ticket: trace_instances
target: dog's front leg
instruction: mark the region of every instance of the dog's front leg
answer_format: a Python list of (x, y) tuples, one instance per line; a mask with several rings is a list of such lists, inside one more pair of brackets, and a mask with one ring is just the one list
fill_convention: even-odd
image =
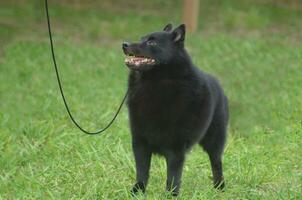
[(167, 168), (167, 182), (166, 189), (167, 191), (171, 191), (173, 196), (177, 196), (179, 192), (181, 182), (181, 178), (183, 169), (183, 166), (185, 158), (185, 153), (183, 152), (176, 152), (178, 153), (172, 152), (174, 153), (170, 153), (166, 156)]
[(135, 159), (136, 167), (136, 182), (131, 191), (133, 195), (141, 190), (144, 194), (146, 188), (149, 176), (149, 173), (151, 158), (152, 153), (151, 152), (148, 148), (148, 147), (143, 144), (142, 142), (135, 140), (133, 140), (132, 145), (133, 150)]

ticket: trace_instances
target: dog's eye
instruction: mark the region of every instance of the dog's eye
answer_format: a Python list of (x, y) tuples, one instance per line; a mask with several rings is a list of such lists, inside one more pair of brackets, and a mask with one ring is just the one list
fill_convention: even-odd
[(147, 43), (147, 45), (154, 46), (158, 44), (153, 40), (148, 40)]

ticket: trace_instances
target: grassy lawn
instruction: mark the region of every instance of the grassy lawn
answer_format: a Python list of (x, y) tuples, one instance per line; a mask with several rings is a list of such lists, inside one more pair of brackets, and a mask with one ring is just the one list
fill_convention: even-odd
[[(177, 199), (285, 199), (302, 199), (302, 23), (302, 4), (298, 1), (294, 4), (286, 4), (282, 1), (238, 0), (201, 0), (200, 28), (196, 33), (187, 35), (187, 48), (196, 64), (205, 71), (214, 74), (221, 82), (230, 100), (231, 122), (229, 129), (229, 136), (224, 158), (224, 170), (227, 187), (225, 192), (221, 193), (212, 189), (210, 167), (207, 156), (199, 147), (195, 147), (189, 155), (185, 164), (181, 194)], [(171, 197), (164, 191), (166, 171), (165, 162), (161, 157), (153, 157), (149, 185), (145, 196), (131, 197), (129, 191), (135, 179), (134, 159), (131, 150), (127, 111), (125, 106), (115, 123), (104, 135), (94, 136), (85, 136), (71, 124), (63, 105), (58, 89), (51, 59), (46, 26), (43, 1), (27, 0), (17, 2), (4, 0), (0, 4), (0, 199), (166, 199)], [(121, 50), (121, 43), (125, 40), (136, 40), (145, 33), (161, 29), (168, 22), (180, 23), (181, 1), (146, 1), (109, 1), (69, 1), (49, 0), (58, 62), (65, 92), (73, 113), (83, 126), (93, 130), (103, 126), (109, 121), (122, 98), (126, 89), (128, 69), (123, 64), (124, 57)]]

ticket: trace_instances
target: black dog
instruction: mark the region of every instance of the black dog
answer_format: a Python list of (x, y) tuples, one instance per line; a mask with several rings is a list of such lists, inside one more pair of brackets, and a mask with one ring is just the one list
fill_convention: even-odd
[(201, 71), (192, 64), (191, 60), (184, 47), (185, 33), (185, 25), (181, 25), (172, 31), (172, 24), (168, 24), (163, 31), (151, 33), (141, 38), (141, 41), (137, 43), (123, 43), (123, 51), (127, 56), (125, 62), (130, 69), (129, 81), (128, 84), (129, 89), (128, 104), (131, 130), (132, 134), (132, 145), (136, 163), (137, 181), (132, 190), (133, 194), (140, 190), (144, 192), (148, 181), (150, 164), (152, 154), (156, 153), (164, 156), (167, 164), (167, 181), (166, 189), (174, 195), (178, 194), (180, 186), (183, 166), (186, 152), (195, 144), (199, 143), (208, 154), (211, 164), (213, 176), (214, 187), (221, 189), (224, 187), (224, 182), (222, 168), (222, 157), (226, 136), (228, 120), (228, 106), (227, 99), (221, 87), (216, 79), (209, 75)]

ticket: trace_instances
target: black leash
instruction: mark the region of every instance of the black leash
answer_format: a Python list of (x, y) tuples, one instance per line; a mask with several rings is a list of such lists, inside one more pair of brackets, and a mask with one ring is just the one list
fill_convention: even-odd
[(47, 20), (49, 36), (51, 49), (52, 57), (56, 75), (60, 91), (64, 104), (70, 118), (75, 125), (83, 132), (89, 135), (95, 135), (103, 132), (109, 128), (115, 120), (119, 113), (127, 97), (128, 93), (128, 90), (126, 93), (124, 97), (115, 114), (109, 123), (102, 129), (94, 132), (90, 132), (82, 128), (77, 122), (74, 118), (70, 111), (69, 107), (65, 98), (64, 92), (63, 91), (61, 82), (59, 74), (55, 56), (54, 47), (53, 43), (52, 36), (50, 21), (49, 13), (48, 8), (48, 0), (45, 0), (45, 5)]

